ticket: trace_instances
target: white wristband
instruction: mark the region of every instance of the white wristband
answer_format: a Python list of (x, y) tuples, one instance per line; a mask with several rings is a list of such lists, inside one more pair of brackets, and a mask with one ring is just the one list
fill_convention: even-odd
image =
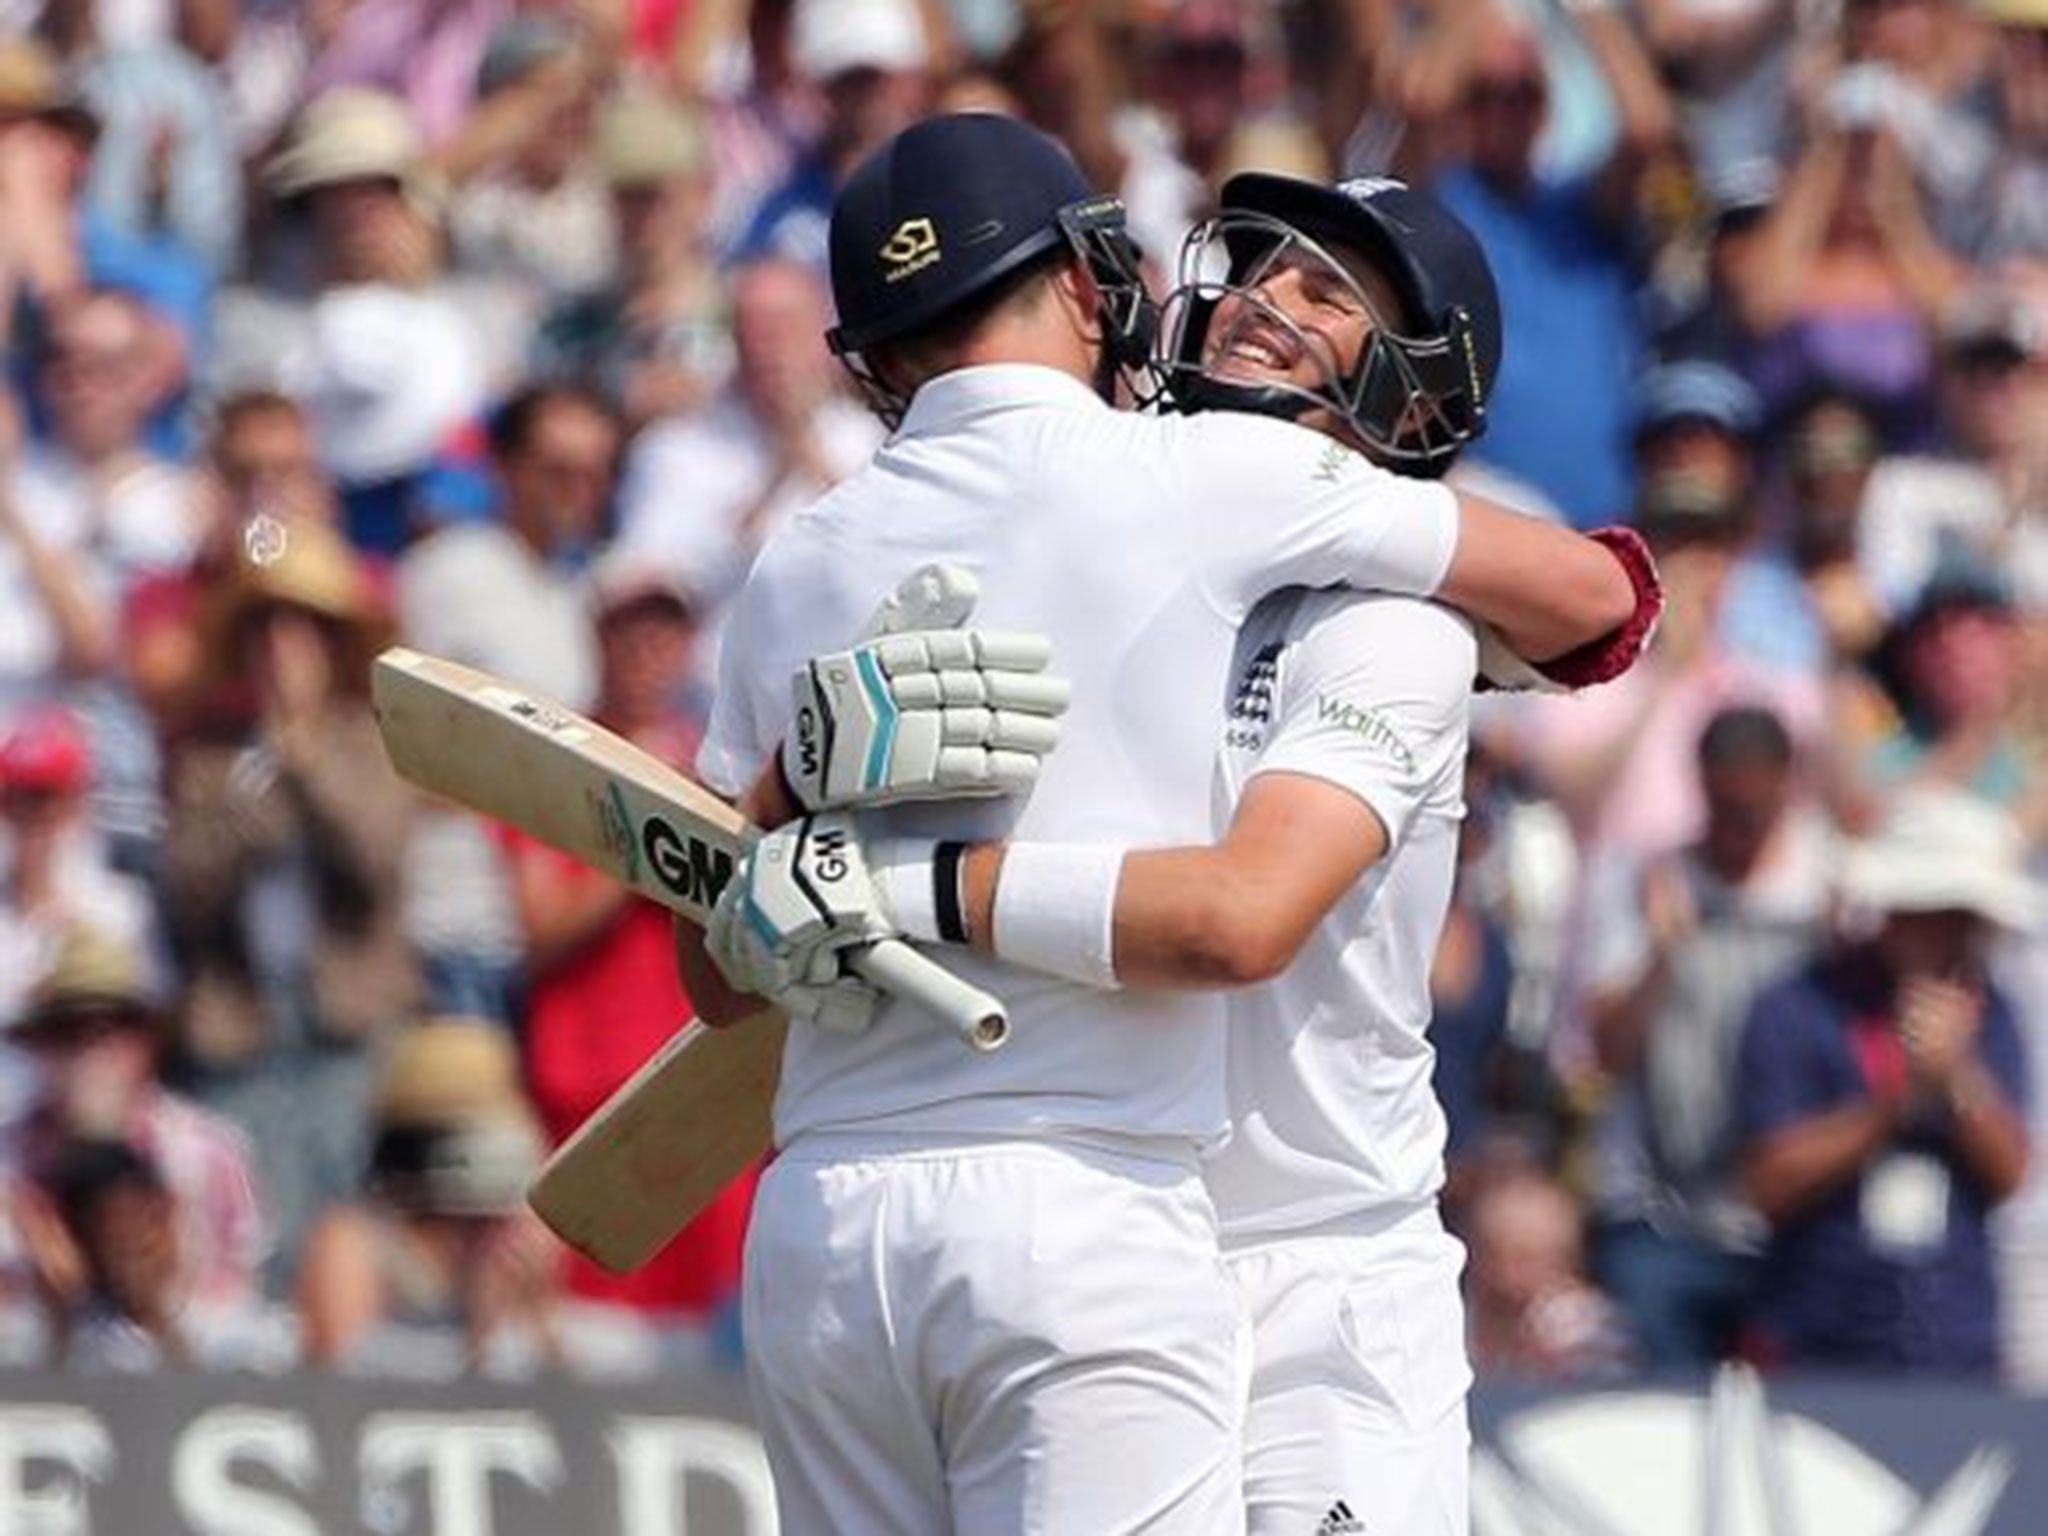
[(896, 927), (905, 938), (923, 942), (940, 942), (941, 936), (934, 891), (933, 866), (936, 843), (929, 839), (878, 839), (865, 847), (871, 879)]
[(1005, 851), (994, 904), (993, 948), (999, 959), (1102, 989), (1117, 988), (1113, 949), (1114, 913), (1124, 849), (1114, 845), (1088, 844), (1012, 843)]

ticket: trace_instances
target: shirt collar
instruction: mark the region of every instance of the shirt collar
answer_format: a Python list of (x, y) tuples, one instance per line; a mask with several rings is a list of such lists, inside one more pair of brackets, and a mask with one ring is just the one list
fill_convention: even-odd
[(940, 432), (980, 414), (1023, 407), (1045, 406), (1098, 411), (1110, 409), (1086, 384), (1056, 369), (1039, 364), (1007, 363), (976, 366), (949, 371), (925, 383), (914, 397), (898, 429), (898, 438), (911, 438)]

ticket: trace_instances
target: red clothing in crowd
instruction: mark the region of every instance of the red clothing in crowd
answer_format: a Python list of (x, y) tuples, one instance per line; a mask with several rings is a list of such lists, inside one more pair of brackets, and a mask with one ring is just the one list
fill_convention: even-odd
[[(547, 971), (531, 978), (525, 1050), (531, 1091), (550, 1142), (558, 1144), (656, 1051), (693, 1012), (676, 972), (670, 917), (662, 908), (636, 897), (597, 937)], [(751, 1174), (736, 1182), (647, 1266), (627, 1276), (613, 1276), (574, 1255), (567, 1280), (572, 1294), (652, 1312), (706, 1316), (735, 1293), (755, 1177)], [(569, 885), (603, 878), (575, 861), (517, 832), (506, 831), (507, 846), (516, 860), (540, 860), (553, 877)]]

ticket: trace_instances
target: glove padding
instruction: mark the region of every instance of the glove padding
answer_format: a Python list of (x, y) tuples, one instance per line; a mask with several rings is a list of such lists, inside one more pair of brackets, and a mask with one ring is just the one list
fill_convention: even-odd
[(705, 926), (707, 950), (730, 986), (774, 1001), (796, 1020), (841, 1033), (858, 1033), (869, 1027), (880, 1000), (879, 991), (846, 968), (852, 951), (899, 932), (885, 894), (871, 878), (866, 853), (852, 817), (842, 812), (803, 817), (764, 835), (738, 865)]
[(974, 578), (957, 566), (921, 568), (884, 602), (864, 639), (852, 649), (816, 658), (792, 676), (793, 728), (782, 748), (783, 773), (798, 801), (812, 811), (922, 800), (993, 797), (1029, 791), (1041, 761), (1057, 744), (1070, 689), (1065, 679), (1049, 675), (1050, 641), (1038, 635), (954, 628), (971, 613), (978, 591)]

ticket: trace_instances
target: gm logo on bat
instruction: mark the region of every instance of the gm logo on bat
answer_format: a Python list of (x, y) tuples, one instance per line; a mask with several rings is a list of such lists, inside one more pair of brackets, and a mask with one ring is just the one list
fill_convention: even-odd
[(640, 828), (640, 845), (661, 884), (683, 900), (708, 908), (714, 905), (735, 870), (735, 860), (731, 854), (681, 830), (659, 814), (648, 816)]

